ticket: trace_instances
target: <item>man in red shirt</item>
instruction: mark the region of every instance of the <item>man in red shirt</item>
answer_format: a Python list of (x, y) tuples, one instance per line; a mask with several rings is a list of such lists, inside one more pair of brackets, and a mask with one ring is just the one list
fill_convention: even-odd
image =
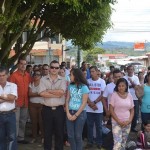
[(9, 80), (11, 82), (15, 83), (17, 85), (18, 93), (18, 98), (16, 102), (16, 109), (17, 107), (16, 115), (17, 133), (18, 139), (18, 143), (27, 144), (28, 142), (24, 140), (25, 132), (25, 127), (27, 119), (28, 113), (28, 90), (29, 84), (31, 80), (31, 78), (29, 74), (25, 71), (26, 69), (26, 65), (27, 63), (25, 59), (23, 58), (19, 58), (17, 65), (17, 71), (16, 71), (10, 75)]

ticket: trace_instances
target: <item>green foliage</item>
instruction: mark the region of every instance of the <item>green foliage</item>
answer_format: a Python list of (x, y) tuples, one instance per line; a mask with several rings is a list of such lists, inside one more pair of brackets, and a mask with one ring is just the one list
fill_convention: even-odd
[[(81, 1), (75, 0), (25, 0), (13, 0), (5, 1), (4, 0), (0, 2), (0, 8), (5, 7), (5, 11), (0, 10), (0, 42), (1, 46), (0, 57), (0, 62), (5, 63), (8, 58), (10, 50), (12, 46), (21, 36), (24, 31), (29, 31), (28, 39), (24, 46), (16, 51), (17, 52), (15, 56), (7, 61), (8, 64), (12, 64), (24, 51), (26, 56), (29, 53), (33, 46), (36, 41), (42, 39), (37, 39), (37, 38), (41, 31), (45, 31), (43, 38), (47, 37), (52, 36), (57, 33), (61, 33), (64, 38), (68, 39), (72, 39), (73, 44), (78, 46), (82, 49), (88, 49), (93, 48), (96, 42), (100, 42), (102, 40), (103, 36), (108, 28), (111, 27), (110, 17), (112, 10), (110, 4), (114, 4), (114, 1), (108, 0), (85, 0)], [(34, 23), (30, 24), (34, 19)], [(95, 57), (95, 54), (92, 55)]]
[(89, 63), (93, 65), (97, 65), (96, 64), (98, 58), (98, 54), (104, 54), (105, 52), (106, 51), (100, 48), (93, 48), (95, 49), (91, 49), (83, 52), (83, 60), (84, 60)]

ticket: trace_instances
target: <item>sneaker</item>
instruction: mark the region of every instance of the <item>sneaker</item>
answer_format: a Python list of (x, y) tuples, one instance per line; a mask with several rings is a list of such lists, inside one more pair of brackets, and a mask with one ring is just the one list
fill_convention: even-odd
[(65, 141), (65, 145), (66, 147), (70, 147), (70, 143), (67, 141)]
[(32, 144), (36, 142), (36, 139), (34, 138), (29, 142)]
[(29, 144), (29, 142), (25, 140), (20, 140), (16, 142), (19, 142), (17, 143), (24, 144)]
[(101, 150), (102, 146), (101, 145), (97, 145), (97, 149), (100, 149)]
[(42, 144), (44, 144), (44, 138), (42, 138), (41, 141)]
[(88, 149), (93, 147), (93, 144), (89, 143), (85, 146), (85, 149)]

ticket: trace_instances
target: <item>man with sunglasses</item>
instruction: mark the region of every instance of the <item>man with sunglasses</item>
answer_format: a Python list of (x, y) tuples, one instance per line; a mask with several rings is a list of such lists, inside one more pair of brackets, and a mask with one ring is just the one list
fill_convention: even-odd
[(55, 150), (63, 150), (63, 141), (64, 121), (64, 117), (65, 119), (63, 106), (65, 102), (65, 100), (64, 96), (66, 89), (66, 83), (65, 78), (58, 75), (59, 69), (59, 62), (55, 60), (53, 60), (50, 64), (50, 70), (49, 75), (45, 76), (41, 79), (41, 81), (38, 94), (44, 98), (44, 105), (42, 109), (42, 113), (44, 132), (44, 150), (51, 150), (52, 148), (52, 138), (53, 132), (55, 135)]

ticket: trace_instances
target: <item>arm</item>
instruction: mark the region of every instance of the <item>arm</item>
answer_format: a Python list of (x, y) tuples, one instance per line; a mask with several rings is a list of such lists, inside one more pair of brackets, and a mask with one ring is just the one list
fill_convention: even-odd
[(41, 96), (37, 93), (39, 92), (33, 93), (31, 88), (29, 88), (29, 97), (38, 97)]
[(77, 120), (77, 118), (84, 109), (87, 103), (88, 95), (89, 94), (83, 94), (82, 99), (82, 103), (80, 107), (76, 113), (77, 114), (74, 114), (70, 120), (74, 121), (76, 118)]
[(132, 123), (132, 122), (134, 115), (134, 107), (130, 109), (130, 115), (129, 120), (125, 122), (125, 126), (126, 126)]
[(62, 96), (52, 94), (48, 93), (50, 92), (44, 91), (38, 94), (41, 95), (39, 96), (46, 98), (60, 98)]
[(123, 122), (121, 122), (117, 116), (114, 111), (114, 108), (110, 103), (109, 107), (110, 113), (112, 117), (121, 127), (124, 126)]
[(67, 92), (66, 105), (66, 111), (67, 117), (69, 120), (73, 117), (72, 116), (69, 112), (69, 106), (70, 94), (69, 89)]
[(9, 94), (3, 94), (0, 96), (1, 102), (2, 103), (3, 102), (7, 102), (5, 101), (12, 103), (15, 101), (16, 97), (15, 95)]
[(59, 90), (47, 90), (48, 93), (55, 95), (60, 96), (60, 97), (64, 95), (64, 91), (61, 89), (57, 89)]
[(110, 113), (108, 109), (106, 101), (107, 101), (107, 99), (103, 97), (102, 98), (102, 102), (105, 112), (106, 112), (106, 116), (109, 117), (110, 115)]
[(98, 108), (97, 109), (96, 103), (90, 101), (89, 97), (87, 101), (88, 106), (92, 108), (93, 110), (97, 110)]

